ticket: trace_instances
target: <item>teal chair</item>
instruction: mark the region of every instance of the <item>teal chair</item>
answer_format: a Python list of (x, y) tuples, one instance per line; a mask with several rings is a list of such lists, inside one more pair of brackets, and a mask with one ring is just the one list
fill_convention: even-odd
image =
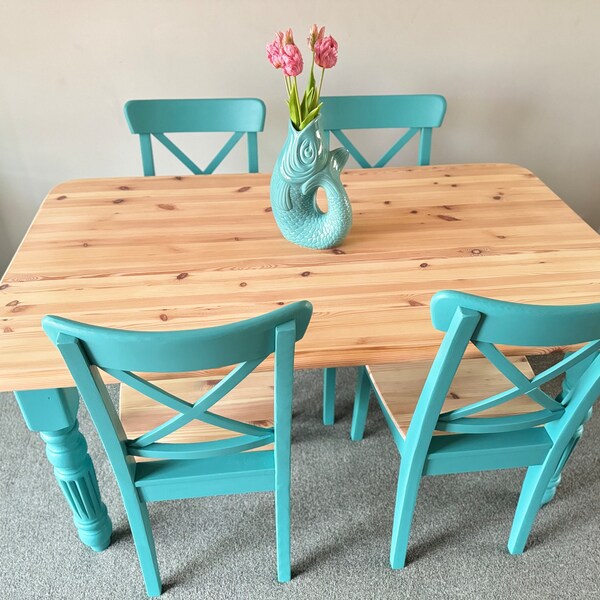
[[(146, 503), (154, 501), (251, 492), (275, 491), (278, 580), (284, 582), (290, 580), (290, 449), (293, 371), (295, 343), (303, 337), (312, 314), (312, 304), (302, 301), (254, 318), (228, 325), (188, 331), (150, 332), (116, 330), (88, 325), (53, 316), (46, 316), (42, 323), (45, 331), (62, 355), (94, 422), (115, 474), (124, 502), (148, 595), (161, 595), (161, 583)], [(220, 399), (241, 382), (273, 352), (275, 360), (274, 375), (274, 427), (262, 427), (219, 415), (211, 410)], [(155, 428), (134, 439), (127, 438), (98, 370), (102, 371), (179, 413)], [(238, 365), (195, 403), (186, 402), (143, 379), (134, 373), (174, 373), (221, 368), (229, 365)], [(195, 419), (217, 427), (236, 437), (197, 443), (166, 443), (161, 439)], [(272, 444), (275, 449), (246, 452)], [(155, 460), (136, 463), (135, 457)]]
[[(385, 368), (379, 370), (375, 367), (361, 369), (359, 390), (355, 402), (352, 426), (352, 439), (362, 439), (371, 386), (386, 418), (401, 456), (392, 538), (390, 560), (393, 568), (404, 567), (411, 524), (420, 481), (423, 476), (520, 467), (528, 467), (522, 487), (507, 547), (512, 554), (522, 553), (538, 510), (553, 495), (561, 471), (581, 434), (583, 425), (600, 393), (600, 303), (576, 306), (537, 306), (503, 302), (452, 291), (441, 291), (430, 302), (433, 326), (445, 334), (418, 398), (413, 398), (413, 413), (406, 432), (402, 427), (402, 403), (385, 397)], [(459, 394), (451, 393), (451, 386), (461, 363), (477, 364), (477, 359), (462, 360), (469, 343), (474, 345), (511, 386), (486, 398), (446, 410)], [(496, 344), (527, 347), (585, 345), (538, 375), (527, 377), (497, 348)], [(541, 390), (541, 386), (564, 372), (567, 384), (555, 399)], [(512, 410), (509, 405), (527, 395), (531, 408)], [(484, 373), (477, 373), (477, 384), (485, 380)]]
[[(265, 104), (258, 98), (231, 98), (229, 99), (169, 99), (130, 100), (125, 105), (125, 115), (131, 132), (139, 135), (140, 141), (144, 176), (155, 176), (155, 169), (152, 145), (152, 138), (159, 142), (195, 175), (212, 173), (242, 138), (246, 135), (248, 147), (248, 171), (252, 173), (258, 172), (257, 132), (263, 132), (265, 117)], [(171, 133), (201, 133), (205, 132), (231, 132), (232, 136), (204, 169), (200, 169), (166, 134)]]
[[(321, 123), (328, 142), (332, 133), (362, 168), (377, 168), (386, 166), (409, 141), (418, 136), (419, 140), (417, 165), (430, 165), (432, 129), (441, 127), (446, 111), (446, 100), (442, 95), (420, 94), (416, 95), (349, 96), (322, 97)], [(367, 130), (369, 129), (403, 129), (407, 130), (375, 164), (370, 163), (345, 134), (344, 130)], [(336, 368), (327, 368), (324, 372), (323, 421), (326, 426), (334, 424), (336, 372)]]

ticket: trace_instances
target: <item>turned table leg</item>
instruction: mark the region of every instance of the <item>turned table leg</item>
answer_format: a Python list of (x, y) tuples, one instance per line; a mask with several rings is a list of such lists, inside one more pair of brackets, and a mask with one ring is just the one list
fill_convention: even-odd
[[(577, 430), (570, 442), (566, 448), (554, 474), (550, 481), (543, 498), (542, 505), (550, 502), (555, 496), (558, 485), (560, 484), (562, 471), (572, 452), (579, 441), (583, 433), (584, 425), (591, 417), (592, 413), (592, 409), (590, 409), (586, 417)], [(581, 375), (594, 360), (598, 354), (593, 354), (576, 365), (572, 368), (566, 371), (562, 387), (561, 398), (565, 398)]]
[(74, 388), (64, 388), (14, 392), (28, 428), (33, 431), (38, 432), (46, 444), (46, 455), (53, 466), (56, 479), (73, 513), (73, 517), (81, 541), (97, 552), (109, 547), (112, 525), (105, 506), (101, 499), (95, 472), (91, 459), (88, 453), (85, 439), (79, 430), (76, 416), (79, 403), (78, 391)]

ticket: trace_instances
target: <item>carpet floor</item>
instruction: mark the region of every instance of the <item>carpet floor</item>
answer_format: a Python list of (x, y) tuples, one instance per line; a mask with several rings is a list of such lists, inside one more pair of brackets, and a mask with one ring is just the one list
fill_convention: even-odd
[[(600, 598), (600, 454), (594, 440), (600, 439), (600, 417), (592, 418), (579, 445), (566, 468), (555, 499), (540, 511), (524, 555), (511, 556), (505, 548), (524, 472), (524, 469), (425, 478), (421, 484), (405, 570), (391, 571), (388, 556), (399, 457), (376, 403), (371, 404), (364, 441), (354, 443), (349, 440), (354, 370), (341, 370), (338, 386), (337, 419), (334, 428), (321, 425), (321, 374), (312, 370), (296, 373), (293, 435), (292, 544), (293, 580), (285, 585), (276, 582), (273, 494), (252, 494), (150, 504), (150, 512), (164, 587), (163, 598), (251, 599), (514, 598)], [(0, 417), (0, 598), (137, 599), (146, 597), (134, 547), (118, 490), (98, 439), (84, 408), (80, 409), (80, 427), (86, 438), (114, 529), (112, 545), (103, 553), (95, 553), (79, 542), (69, 509), (57, 486), (38, 435), (28, 431), (11, 394), (2, 394)]]

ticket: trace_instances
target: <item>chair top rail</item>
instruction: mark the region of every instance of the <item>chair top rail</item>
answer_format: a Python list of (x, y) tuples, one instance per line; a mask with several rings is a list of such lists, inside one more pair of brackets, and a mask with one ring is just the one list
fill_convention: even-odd
[(137, 372), (184, 372), (217, 368), (262, 358), (275, 351), (275, 327), (294, 320), (296, 331), (296, 341), (303, 338), (312, 314), (312, 305), (307, 301), (299, 301), (262, 315), (234, 323), (194, 330), (172, 331), (135, 331), (114, 329), (90, 325), (55, 316), (46, 316), (42, 321), (43, 328), (54, 343), (61, 332), (80, 340), (91, 363), (101, 368)]
[(264, 127), (266, 109), (263, 101), (257, 98), (224, 98), (222, 99), (162, 99), (130, 100), (125, 105), (125, 114), (131, 132), (137, 134), (192, 132), (262, 132)]
[(437, 292), (431, 303), (431, 316), (434, 327), (441, 331), (447, 331), (457, 307), (470, 309), (481, 313), (483, 317), (473, 335), (471, 340), (495, 344), (517, 346), (565, 346), (600, 340), (600, 303), (570, 306), (528, 305), (491, 299), (455, 291), (445, 291)]
[(372, 129), (377, 128), (436, 128), (441, 126), (445, 115), (447, 103), (443, 96), (432, 94), (418, 94), (414, 95), (345, 96), (332, 96), (322, 97), (321, 122), (324, 130)]

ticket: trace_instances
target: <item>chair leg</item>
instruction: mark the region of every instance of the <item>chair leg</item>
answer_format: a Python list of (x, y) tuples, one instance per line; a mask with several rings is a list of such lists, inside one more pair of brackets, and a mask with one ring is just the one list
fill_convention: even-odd
[(324, 425), (333, 425), (335, 418), (335, 396), (336, 376), (337, 372), (336, 368), (324, 368), (323, 401), (323, 421)]
[(290, 482), (288, 477), (286, 481), (276, 483), (275, 497), (276, 533), (277, 559), (277, 565), (278, 581), (282, 583), (290, 581), (291, 577), (291, 558), (290, 539), (291, 535), (290, 518)]
[(544, 462), (540, 465), (531, 466), (527, 469), (512, 525), (508, 543), (508, 549), (511, 554), (522, 554), (536, 516), (542, 504), (551, 479), (556, 472), (563, 457), (569, 452), (569, 444), (560, 446), (555, 445), (548, 454)]
[(351, 428), (351, 440), (358, 441), (363, 438), (367, 414), (369, 405), (371, 388), (371, 382), (365, 366), (362, 366), (357, 369), (357, 374), (354, 405)]
[(147, 593), (151, 597), (160, 595), (162, 586), (157, 561), (154, 540), (146, 504), (137, 498), (137, 492), (134, 491), (128, 494), (124, 493), (123, 498), (139, 561)]
[(411, 464), (408, 458), (401, 458), (401, 463), (399, 475), (394, 517), (390, 555), (390, 564), (393, 569), (402, 569), (405, 565), (407, 548), (411, 527), (421, 476), (421, 471)]
[(543, 497), (552, 473), (549, 469), (544, 469), (544, 465), (536, 465), (528, 468), (523, 483), (508, 542), (508, 549), (511, 554), (521, 554), (523, 551), (537, 513), (542, 504)]
[(294, 323), (287, 323), (276, 328), (275, 335), (275, 362), (274, 385), (275, 408), (274, 417), (275, 440), (274, 457), (274, 481), (277, 563), (278, 582), (286, 582), (291, 579), (290, 520), (291, 448), (292, 402), (294, 344), (296, 332)]

